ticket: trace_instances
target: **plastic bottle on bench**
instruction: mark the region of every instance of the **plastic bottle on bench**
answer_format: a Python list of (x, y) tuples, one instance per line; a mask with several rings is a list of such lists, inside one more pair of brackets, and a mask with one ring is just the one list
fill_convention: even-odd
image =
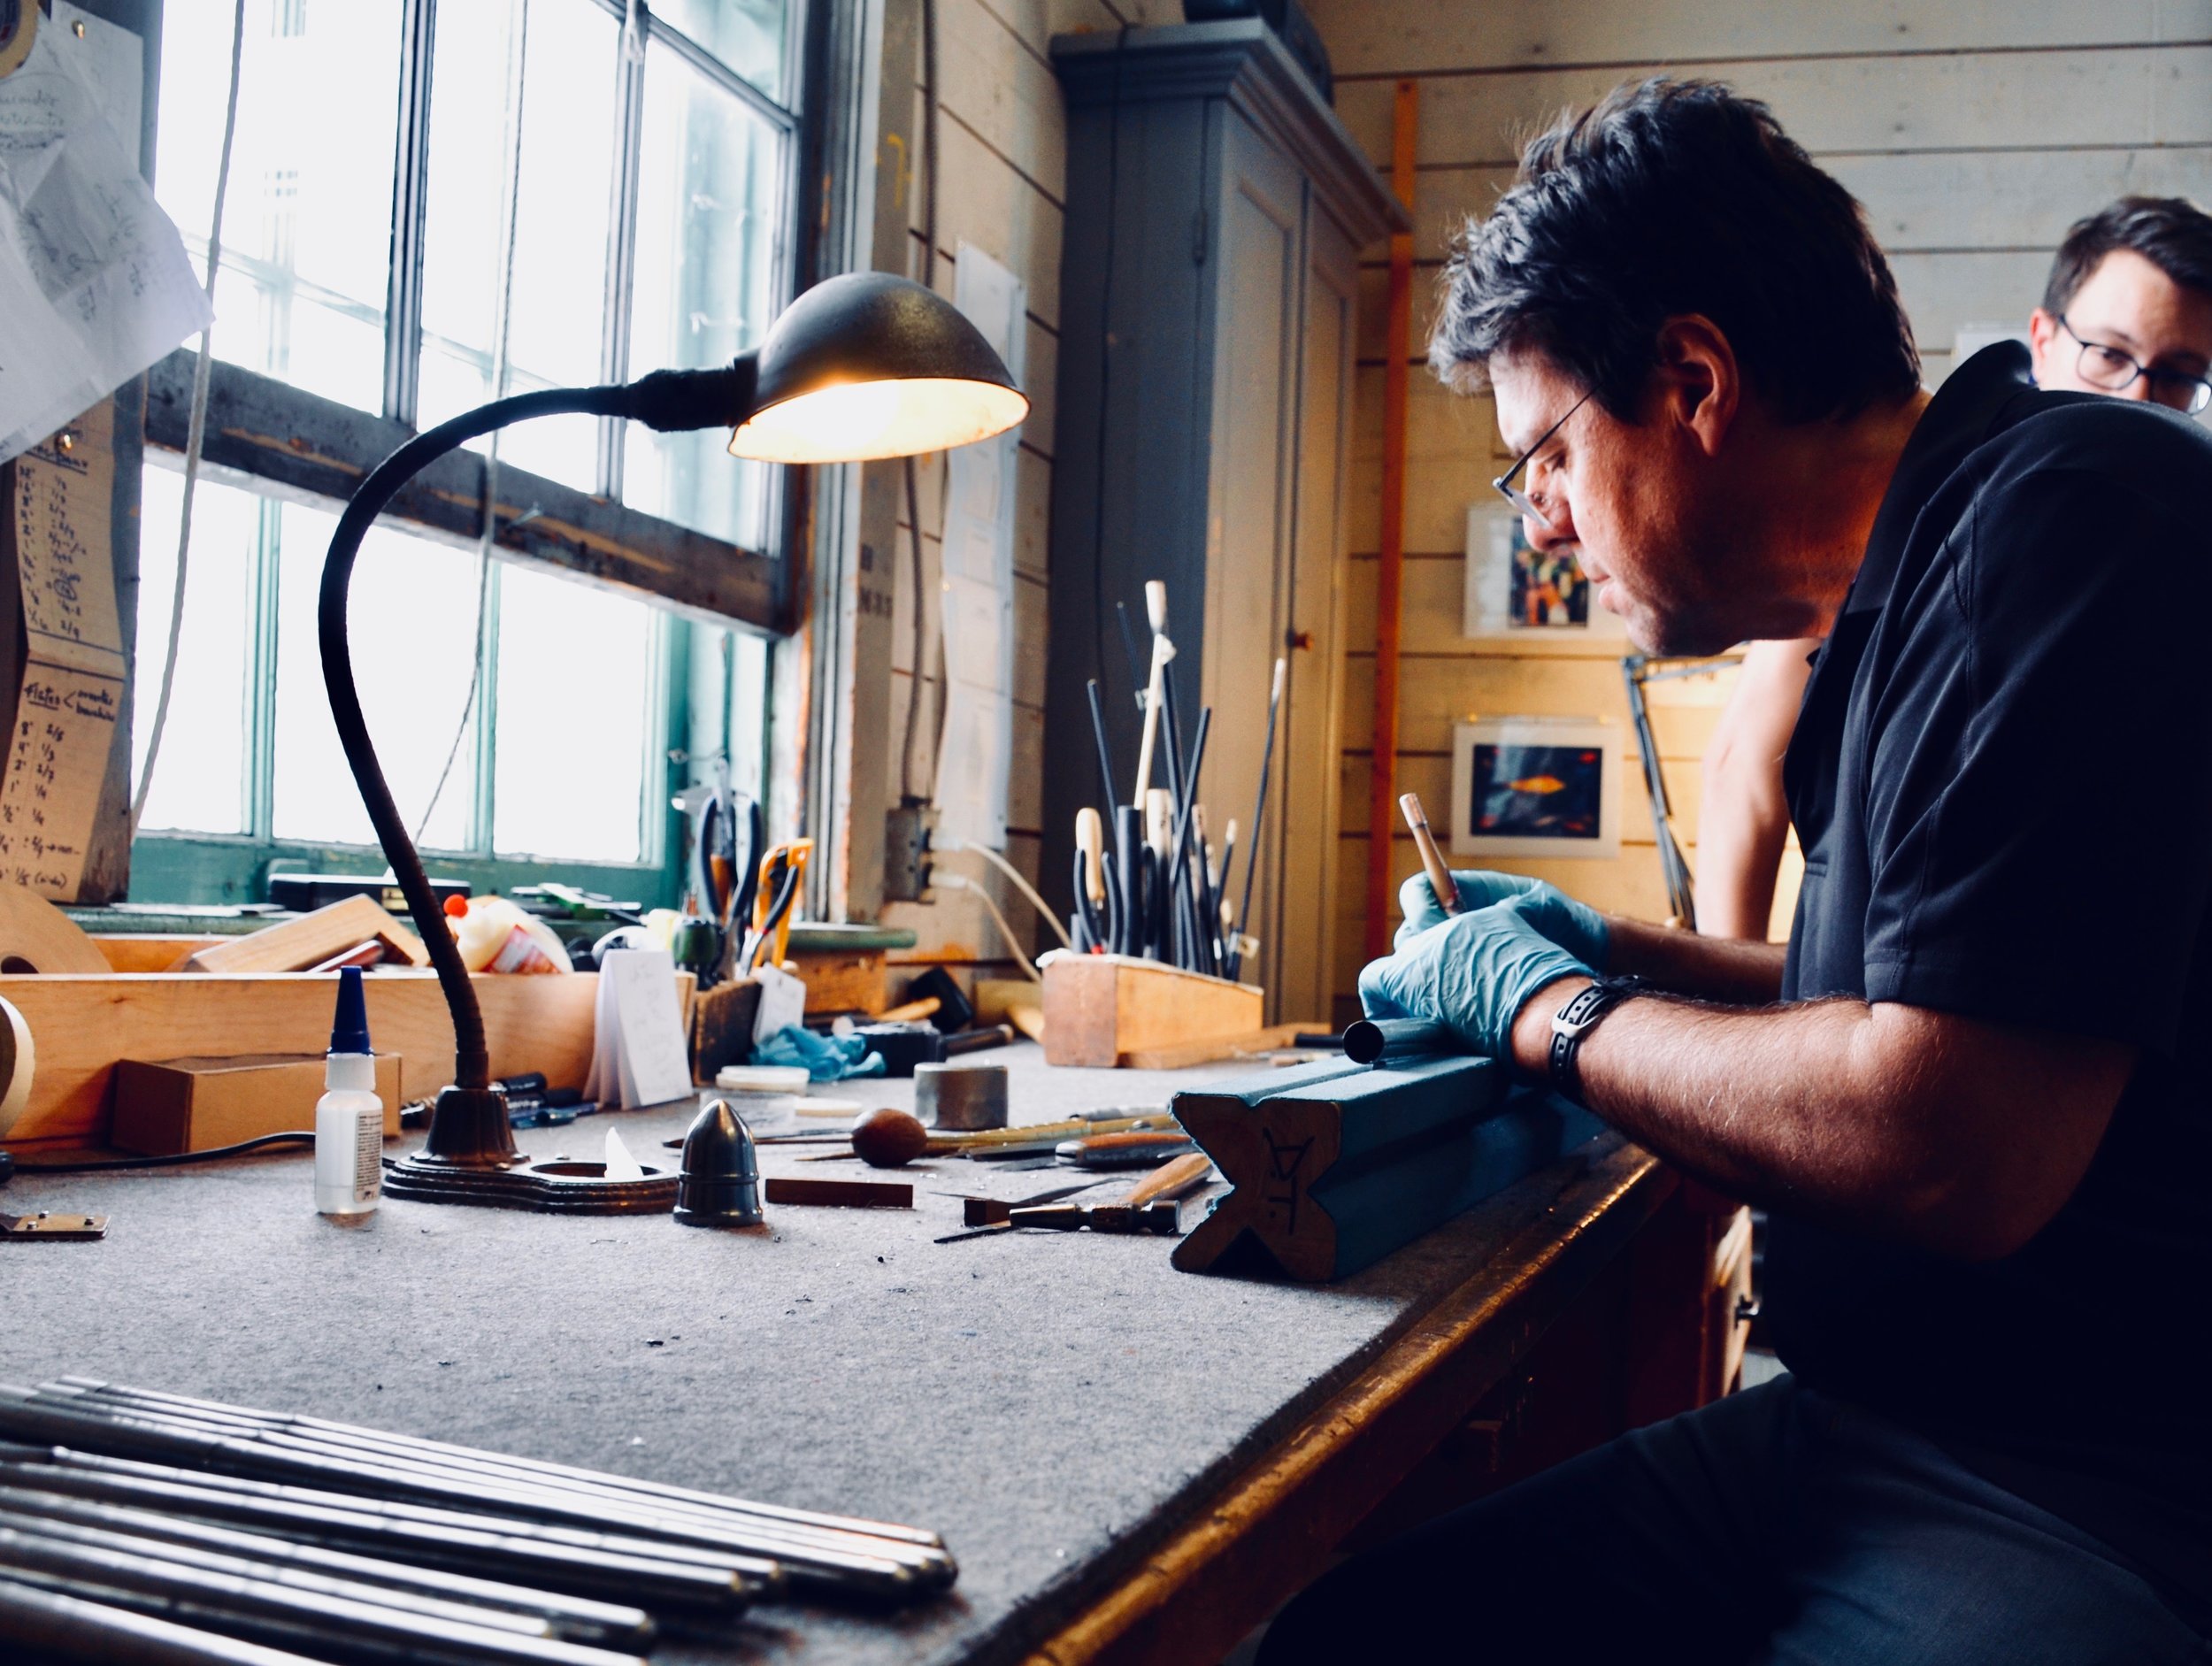
[(567, 973), (573, 969), (565, 946), (549, 926), (507, 899), (490, 895), (469, 899), (450, 896), (444, 904), (465, 967), (472, 972)]
[(337, 1004), (326, 1066), (326, 1091), (316, 1106), (313, 1184), (315, 1206), (324, 1215), (343, 1217), (366, 1214), (377, 1209), (380, 1195), (384, 1106), (375, 1089), (375, 1064), (367, 1028), (362, 971), (356, 966), (341, 970)]

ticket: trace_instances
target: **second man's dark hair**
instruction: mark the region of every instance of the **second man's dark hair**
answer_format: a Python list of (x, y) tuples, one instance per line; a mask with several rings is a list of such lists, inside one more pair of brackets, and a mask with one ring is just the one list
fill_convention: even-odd
[(1518, 178), (1486, 219), (1470, 222), (1454, 243), (1430, 344), (1431, 367), (1449, 384), (1463, 385), (1500, 352), (1538, 351), (1576, 379), (1617, 418), (1632, 418), (1656, 360), (1658, 331), (1669, 317), (1701, 313), (1724, 332), (1750, 384), (1784, 422), (1843, 418), (1878, 402), (1909, 398), (1919, 387), (1919, 357), (1890, 271), (1855, 200), (1783, 132), (1766, 106), (1713, 82), (1655, 80), (1617, 88), (1589, 111), (1563, 118), (1525, 149)]
[(2064, 312), (2080, 288), (2108, 255), (2124, 249), (2150, 260), (2179, 287), (2212, 295), (2212, 218), (2183, 197), (2124, 196), (2071, 226), (2055, 257), (2043, 301), (2043, 309), (2055, 315)]

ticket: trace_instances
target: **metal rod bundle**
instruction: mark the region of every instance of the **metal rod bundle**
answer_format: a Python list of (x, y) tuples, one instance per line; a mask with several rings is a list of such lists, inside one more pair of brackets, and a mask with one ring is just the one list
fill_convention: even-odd
[(293, 1656), (345, 1661), (521, 1662), (598, 1666), (634, 1660), (654, 1634), (653, 1609), (703, 1619), (729, 1616), (784, 1587), (879, 1604), (914, 1601), (949, 1587), (957, 1570), (936, 1534), (893, 1524), (803, 1511), (431, 1440), (71, 1378), (0, 1393), (0, 1635), (50, 1636), (55, 1657), (266, 1662)]

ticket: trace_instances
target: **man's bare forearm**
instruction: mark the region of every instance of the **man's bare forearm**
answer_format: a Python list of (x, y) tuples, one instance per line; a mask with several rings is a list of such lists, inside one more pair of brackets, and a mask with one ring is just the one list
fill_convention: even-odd
[(1763, 1005), (1779, 1000), (1786, 946), (1714, 938), (1627, 918), (1609, 916), (1608, 973), (1639, 975), (1671, 992), (1733, 1005)]
[[(1839, 999), (1747, 1012), (1659, 998), (1631, 1000), (1606, 1017), (1584, 1043), (1577, 1062), (1586, 1103), (1608, 1122), (1686, 1171), (1737, 1196), (1972, 1259), (2011, 1253), (2055, 1214), (2085, 1174), (2133, 1065), (2133, 1050), (2120, 1043), (2011, 1029), (1916, 1008)], [(1525, 1006), (1512, 1036), (1516, 1063), (1541, 1073), (1552, 1017), (1581, 980), (1552, 984)]]

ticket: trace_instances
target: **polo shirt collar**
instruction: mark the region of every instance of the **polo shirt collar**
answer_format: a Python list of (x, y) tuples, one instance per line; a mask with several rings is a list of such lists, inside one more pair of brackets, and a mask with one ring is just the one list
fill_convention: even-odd
[(1844, 614), (1878, 611), (1888, 601), (1900, 559), (1923, 507), (1967, 457), (2000, 426), (2007, 408), (2023, 393), (2033, 391), (2029, 349), (2018, 341), (2006, 340), (1982, 349), (1959, 366), (1936, 392), (1910, 435), (1877, 515), (1863, 563), (1845, 602)]

